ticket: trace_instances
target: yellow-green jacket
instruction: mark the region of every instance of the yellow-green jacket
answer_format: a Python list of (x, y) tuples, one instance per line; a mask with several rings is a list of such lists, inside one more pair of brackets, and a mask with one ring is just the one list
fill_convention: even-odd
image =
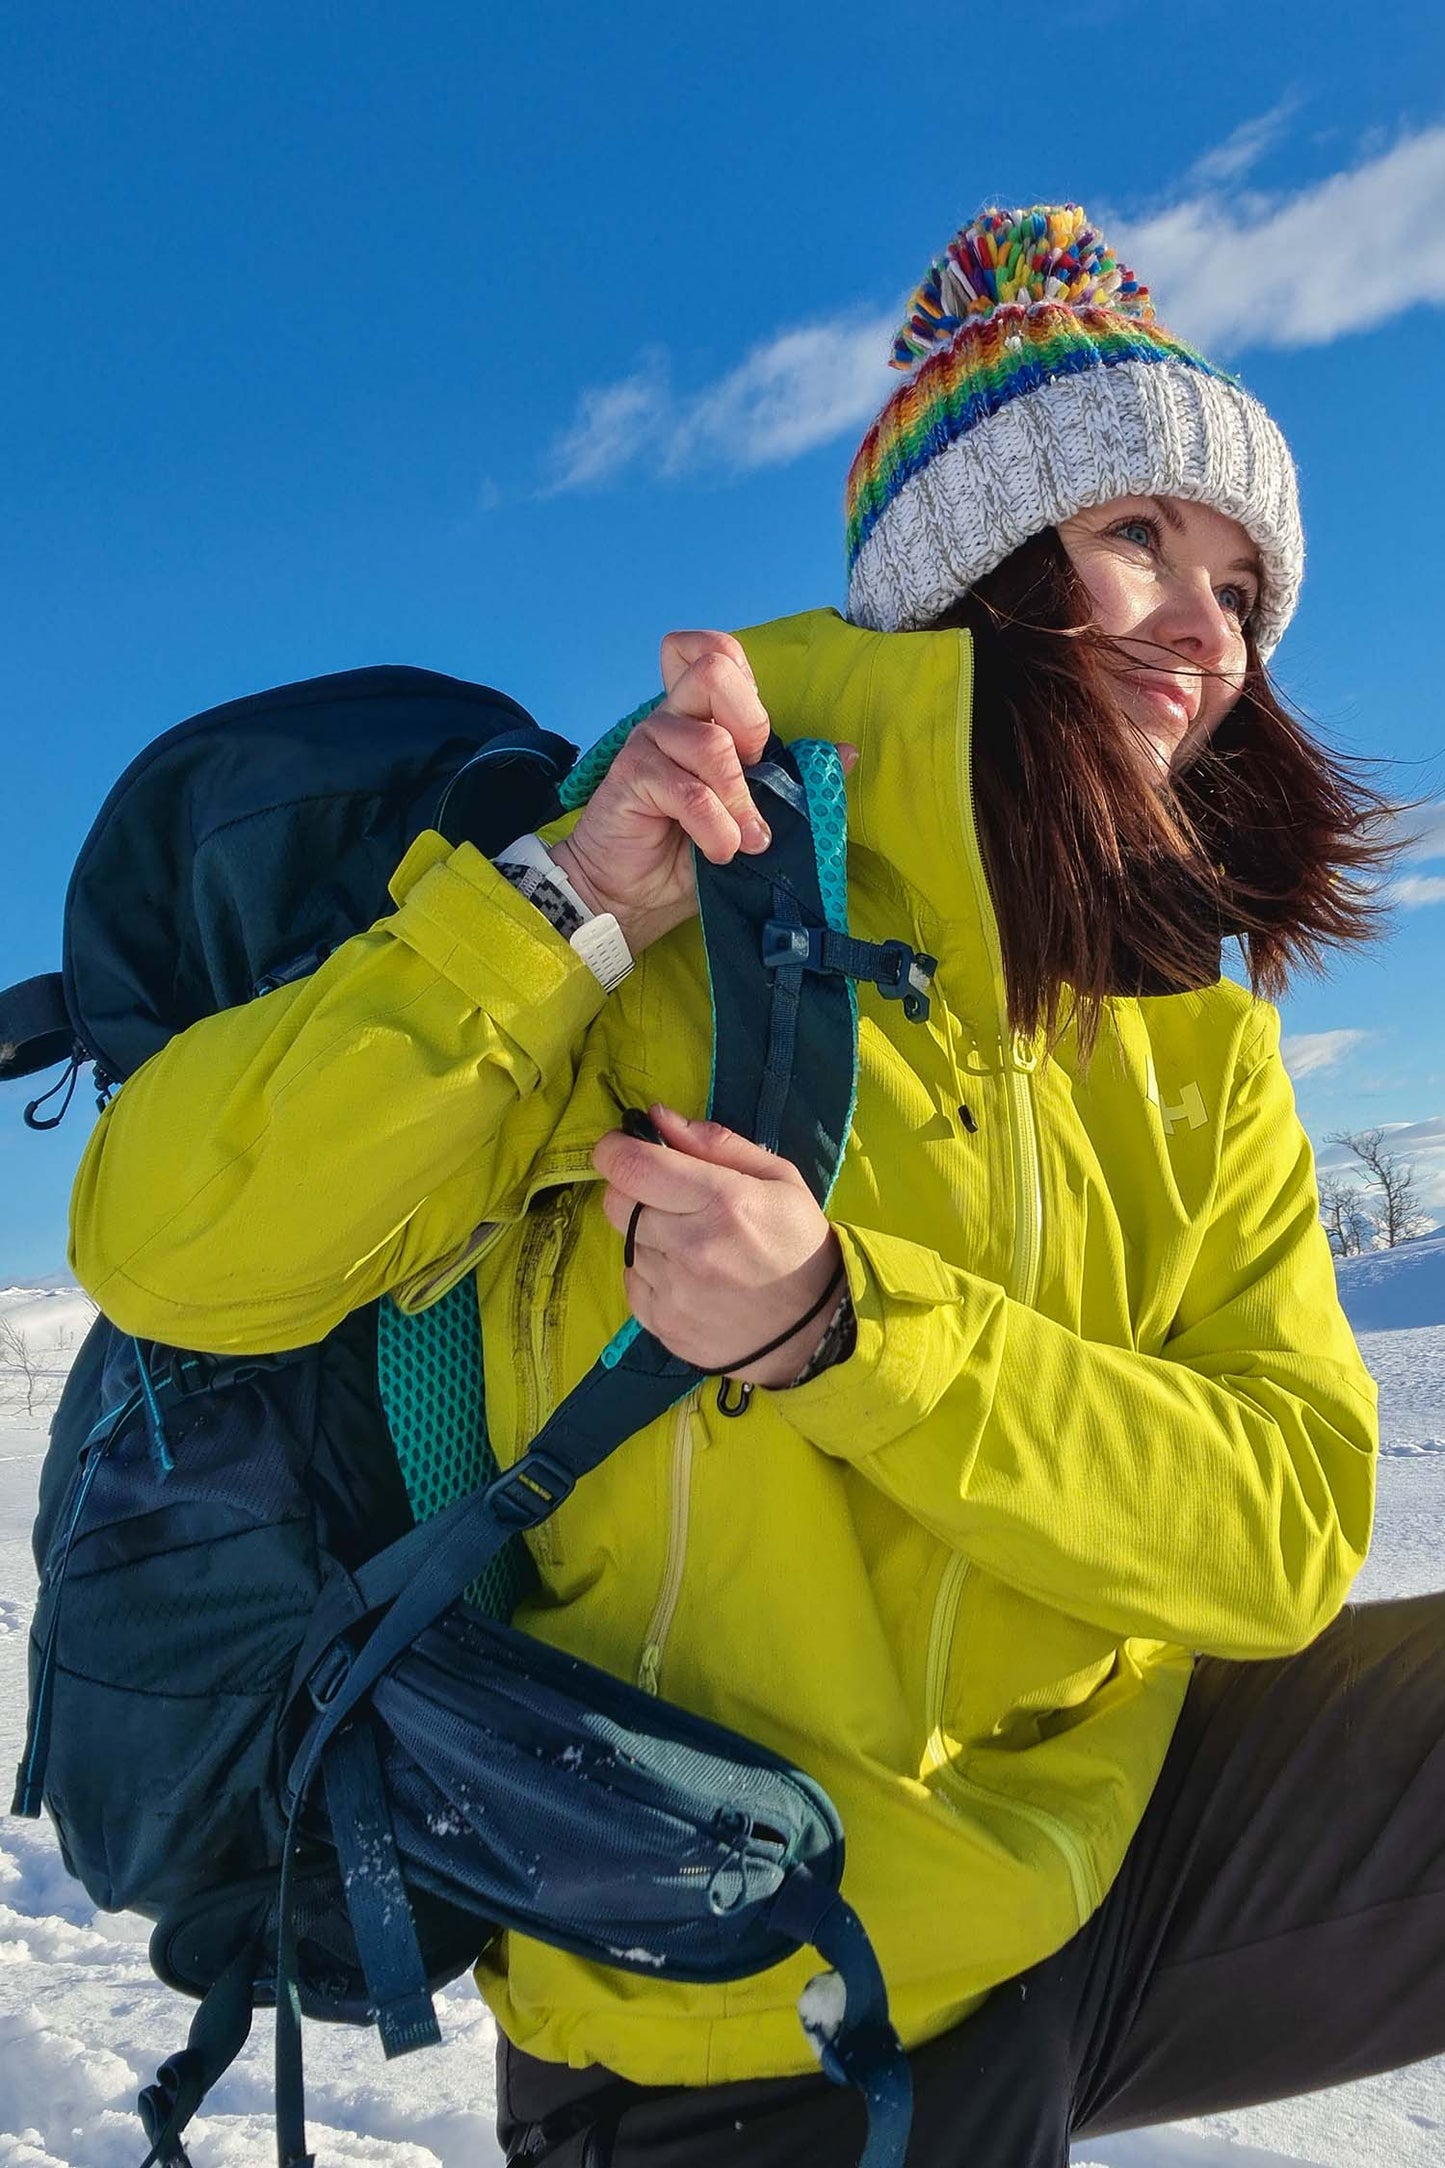
[[(720, 1419), (709, 1393), (642, 1432), (581, 1486), (536, 1540), (544, 1587), (521, 1620), (532, 1632), (787, 1753), (827, 1786), (848, 1831), (847, 1890), (877, 1945), (904, 2040), (915, 2044), (957, 2021), (988, 1988), (1062, 1944), (1102, 1899), (1148, 1798), (1186, 1688), (1193, 1652), (1260, 1659), (1304, 1646), (1338, 1610), (1368, 1544), (1376, 1398), (1342, 1314), (1272, 1011), (1226, 979), (1200, 992), (1118, 1001), (1085, 1074), (1067, 1038), (1048, 1061), (1005, 1026), (998, 938), (971, 815), (967, 636), (868, 634), (824, 611), (743, 636), (779, 732), (852, 740), (850, 904), (858, 933), (907, 938), (940, 960), (927, 1024), (862, 989), (857, 1116), (831, 1206), (860, 1323), (856, 1354), (804, 1388), (758, 1395), (743, 1420)], [(309, 1342), (383, 1290), (415, 1308), (474, 1270), (482, 1309), (490, 1425), (502, 1459), (513, 1457), (625, 1317), (619, 1240), (604, 1220), (589, 1151), (627, 1104), (704, 1109), (710, 1061), (710, 1005), (695, 923), (657, 943), (610, 998), (554, 930), (472, 849), (424, 834), (395, 875), (396, 912), (340, 948), (313, 977), (193, 1027), (144, 1067), (103, 1117), (77, 1180), (72, 1254), (79, 1277), (123, 1329), (185, 1347), (258, 1351)], [(515, 1936), (481, 1979), (503, 2028), (531, 2052), (657, 2082), (699, 2083), (802, 2070), (809, 2061), (793, 2005), (814, 1958), (732, 1985), (698, 1987), (610, 1972)]]

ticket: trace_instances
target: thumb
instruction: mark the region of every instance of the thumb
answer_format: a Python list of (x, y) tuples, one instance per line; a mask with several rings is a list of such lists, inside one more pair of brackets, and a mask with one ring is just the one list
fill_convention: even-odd
[(666, 1145), (700, 1160), (760, 1179), (787, 1180), (796, 1172), (790, 1161), (744, 1137), (720, 1123), (708, 1120), (692, 1120), (657, 1102), (649, 1112)]

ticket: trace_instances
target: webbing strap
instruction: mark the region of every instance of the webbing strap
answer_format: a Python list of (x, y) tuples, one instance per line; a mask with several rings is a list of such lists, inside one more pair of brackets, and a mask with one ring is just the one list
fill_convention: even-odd
[(825, 2075), (834, 2083), (851, 2087), (863, 2094), (868, 2116), (867, 2142), (857, 2168), (903, 2168), (912, 2116), (912, 2077), (906, 2055), (889, 2018), (886, 1987), (870, 1941), (857, 1915), (838, 1892), (817, 1881), (803, 1866), (790, 1873), (771, 1909), (770, 1923), (801, 1943), (811, 1943), (834, 1969), (844, 1989), (844, 2009), (836, 2023), (825, 2028), (805, 2023)]
[[(803, 968), (785, 965), (772, 971), (772, 992), (768, 1028), (768, 1041), (755, 1118), (754, 1141), (770, 1151), (777, 1151), (787, 1096), (792, 1085), (796, 1054), (798, 1018), (803, 989)], [(784, 889), (776, 886), (772, 895), (776, 921), (802, 932), (801, 916), (794, 898)]]
[(298, 1925), (294, 1884), (304, 1792), (293, 1806), (283, 1842), (277, 1909), (277, 1940), (274, 2054), (274, 2074), (278, 2168), (316, 2168), (306, 2140), (302, 2019), (299, 1990)]
[(248, 1945), (239, 1951), (205, 1994), (191, 2024), (187, 2046), (160, 2066), (155, 2082), (139, 2094), (138, 2109), (151, 2148), (140, 2168), (190, 2168), (180, 2136), (204, 2098), (243, 2049), (252, 2025), (254, 1950)]
[(387, 2060), (437, 2042), (441, 2037), (400, 1864), (370, 1712), (363, 1710), (336, 1735), (322, 1766), (333, 1841), (339, 1857), (347, 1906), (375, 2021)]

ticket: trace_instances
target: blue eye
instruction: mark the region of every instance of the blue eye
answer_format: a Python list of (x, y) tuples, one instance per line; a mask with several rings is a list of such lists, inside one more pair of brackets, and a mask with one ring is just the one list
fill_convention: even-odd
[(1157, 522), (1142, 515), (1127, 518), (1116, 523), (1110, 531), (1126, 540), (1142, 535), (1143, 539), (1141, 546), (1152, 549), (1158, 546), (1160, 530)]
[(1251, 589), (1232, 584), (1219, 591), (1219, 599), (1222, 606), (1242, 624), (1248, 619), (1254, 606), (1254, 596)]

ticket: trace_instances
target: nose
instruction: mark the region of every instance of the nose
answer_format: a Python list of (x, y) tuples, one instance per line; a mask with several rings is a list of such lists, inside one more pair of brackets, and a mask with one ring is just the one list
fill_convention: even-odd
[(1206, 670), (1221, 670), (1242, 660), (1244, 649), (1243, 637), (1235, 617), (1221, 606), (1206, 569), (1201, 567), (1180, 575), (1169, 583), (1169, 590), (1154, 615), (1151, 629), (1160, 643)]

